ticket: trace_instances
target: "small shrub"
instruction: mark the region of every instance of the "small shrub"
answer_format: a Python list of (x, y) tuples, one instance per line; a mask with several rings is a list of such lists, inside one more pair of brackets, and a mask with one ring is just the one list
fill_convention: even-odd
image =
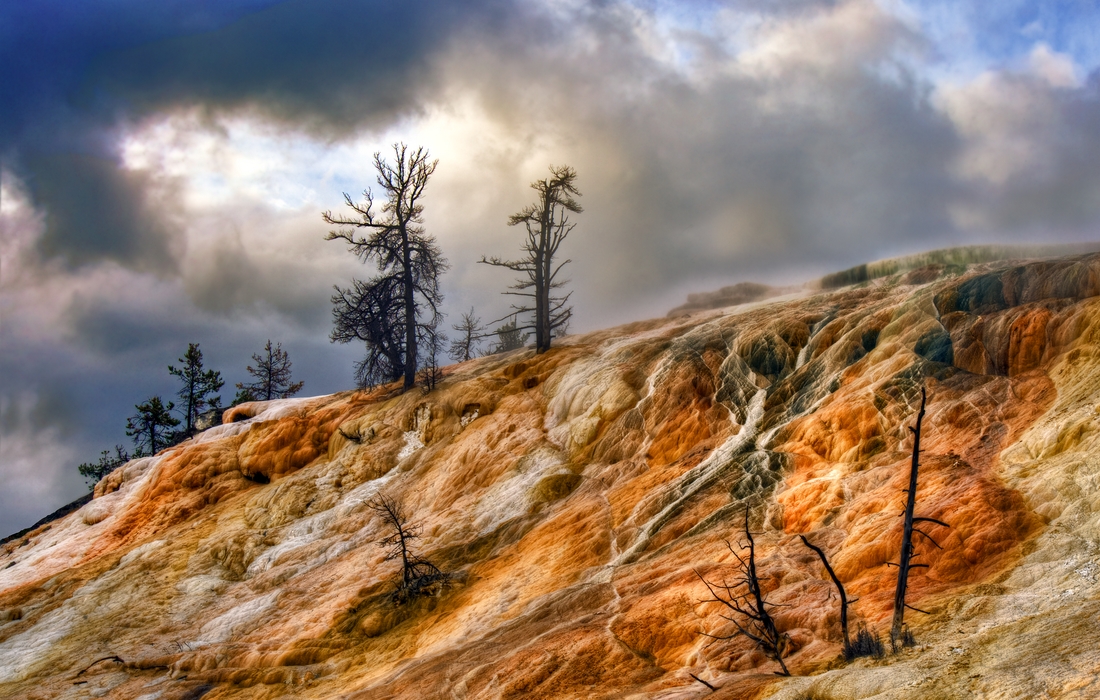
[(392, 529), (392, 533), (379, 541), (378, 546), (388, 549), (385, 560), (400, 560), (402, 564), (401, 579), (392, 595), (392, 601), (397, 607), (420, 597), (437, 596), (452, 578), (449, 574), (443, 572), (431, 562), (412, 553), (409, 548), (409, 541), (419, 538), (419, 527), (409, 524), (410, 518), (402, 504), (391, 498), (380, 494), (366, 503), (369, 508), (379, 513)]
[(867, 629), (865, 625), (860, 622), (854, 639), (844, 654), (845, 660), (850, 661), (860, 657), (871, 657), (877, 659), (883, 658), (885, 654), (885, 649), (882, 641), (878, 633)]

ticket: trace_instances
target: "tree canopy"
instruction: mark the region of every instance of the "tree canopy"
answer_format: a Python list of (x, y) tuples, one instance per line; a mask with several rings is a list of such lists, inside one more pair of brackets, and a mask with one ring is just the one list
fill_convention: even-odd
[[(428, 151), (422, 147), (412, 150), (404, 143), (393, 145), (394, 164), (390, 164), (378, 153), (374, 154), (377, 182), (386, 200), (379, 213), (374, 208), (374, 194), (369, 187), (364, 193), (364, 201), (356, 202), (345, 192), (345, 203), (355, 213), (351, 216), (339, 216), (327, 211), (323, 215), (324, 222), (341, 227), (330, 231), (325, 240), (342, 240), (361, 261), (375, 263), (380, 274), (366, 281), (354, 280), (350, 288), (336, 287), (333, 303), (334, 329), (331, 336), (333, 342), (364, 341), (367, 355), (356, 367), (356, 379), (361, 387), (402, 379), (406, 390), (415, 386), (418, 363), (425, 359), (424, 352), (434, 336), (440, 317), (439, 307), (443, 298), (439, 288), (439, 277), (449, 266), (434, 238), (424, 233), (421, 198), (438, 161), (429, 161)], [(365, 230), (366, 235), (358, 235), (356, 230)]]
[(536, 339), (536, 353), (542, 353), (550, 348), (551, 339), (565, 330), (572, 315), (572, 308), (568, 304), (570, 293), (558, 295), (553, 291), (563, 287), (567, 281), (558, 277), (562, 269), (570, 260), (555, 263), (555, 258), (563, 242), (576, 225), (569, 220), (568, 214), (584, 211), (574, 197), (582, 195), (575, 185), (577, 172), (569, 166), (550, 166), (551, 177), (531, 183), (531, 188), (538, 193), (537, 201), (511, 216), (508, 221), (509, 226), (524, 225), (527, 236), (522, 248), (526, 256), (516, 260), (506, 260), (496, 257), (482, 258), (481, 263), (506, 268), (521, 274), (505, 294), (522, 297), (526, 300), (513, 307), (515, 314), (534, 314), (529, 325), (517, 326), (516, 330), (534, 330)]
[(126, 420), (126, 435), (131, 438), (137, 450), (136, 456), (152, 455), (174, 443), (172, 429), (179, 425), (181, 421), (175, 418), (171, 413), (175, 406), (173, 402), (163, 403), (160, 396), (153, 396), (149, 400), (135, 406), (137, 413)]
[(102, 478), (130, 460), (132, 456), (120, 445), (116, 445), (114, 457), (109, 450), (102, 450), (99, 461), (91, 463), (83, 463), (78, 466), (79, 473), (84, 476), (88, 485), (93, 488)]
[(245, 368), (256, 380), (248, 383), (237, 383), (238, 397), (247, 396), (247, 400), (262, 400), (266, 401), (278, 398), (287, 398), (299, 392), (304, 387), (304, 382), (291, 382), (291, 363), (287, 352), (281, 348), (281, 343), (273, 344), (269, 338), (263, 350), (263, 352), (251, 355), (255, 366), (249, 365)]
[(194, 434), (200, 416), (208, 410), (218, 410), (221, 406), (221, 398), (215, 394), (225, 385), (219, 371), (204, 369), (202, 353), (197, 343), (190, 343), (187, 351), (178, 361), (182, 364), (180, 368), (169, 365), (168, 371), (183, 383), (177, 394), (181, 401), (180, 410), (184, 418), (183, 436), (188, 437)]

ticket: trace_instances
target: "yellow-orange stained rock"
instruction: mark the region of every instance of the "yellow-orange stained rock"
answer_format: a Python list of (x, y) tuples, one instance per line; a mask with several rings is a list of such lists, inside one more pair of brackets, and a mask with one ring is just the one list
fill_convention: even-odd
[[(436, 391), (399, 393), (395, 388), (233, 407), (220, 426), (155, 457), (136, 461), (100, 482), (92, 504), (0, 547), (0, 694), (15, 697), (241, 697), (480, 698), (697, 697), (711, 692), (691, 674), (721, 689), (709, 697), (959, 697), (965, 694), (1100, 697), (1094, 645), (1065, 646), (1058, 639), (1090, 640), (1100, 622), (1100, 573), (1094, 553), (1100, 537), (1100, 425), (1094, 388), (1100, 381), (1100, 255), (1026, 265), (983, 265), (952, 277), (943, 267), (813, 296), (636, 324), (568, 339), (542, 357), (525, 350), (450, 367)], [(882, 632), (891, 611), (912, 438), (910, 433), (922, 384), (928, 391), (917, 511), (951, 526), (923, 522), (908, 601), (932, 614), (906, 613), (923, 648), (880, 662), (841, 663), (837, 597), (818, 559), (797, 538), (802, 533), (824, 549), (853, 599), (852, 618)], [(788, 665), (803, 678), (777, 679), (774, 663), (737, 631), (705, 585), (738, 580), (744, 509), (750, 508), (763, 590), (789, 643)], [(434, 596), (395, 606), (391, 595), (398, 567), (377, 544), (389, 531), (368, 502), (380, 491), (401, 500), (417, 527), (412, 549), (454, 575)]]

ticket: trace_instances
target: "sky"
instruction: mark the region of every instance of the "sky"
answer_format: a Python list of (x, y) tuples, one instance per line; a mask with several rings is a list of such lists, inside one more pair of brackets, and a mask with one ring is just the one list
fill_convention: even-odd
[(0, 406), (0, 535), (20, 529), (88, 490), (76, 467), (126, 439), (123, 426), (137, 403), (178, 389), (168, 370), (194, 341), (226, 379), (225, 400), (268, 338), (284, 346), (307, 396), (350, 389), (361, 347), (330, 344), (332, 287), (373, 274), (337, 242), (327, 242), (321, 212), (343, 213), (343, 192), (357, 198), (374, 183), (372, 157), (399, 142), (425, 147), (440, 161), (423, 197), (425, 226), (452, 265), (441, 283), (449, 325), (472, 307), (486, 321), (508, 313), (509, 272), (477, 264), (481, 256), (517, 257), (522, 236), (506, 219), (534, 199), (528, 185), (557, 164), (575, 167), (585, 209), (566, 245), (575, 309), (573, 332), (663, 315), (693, 293), (741, 281), (792, 284), (871, 260), (959, 244), (1100, 241), (1100, 7), (1095, 0), (969, 2), (950, 0), (752, 0), (677, 2), (662, 0), (423, 0), (162, 0), (28, 0), (0, 4)]

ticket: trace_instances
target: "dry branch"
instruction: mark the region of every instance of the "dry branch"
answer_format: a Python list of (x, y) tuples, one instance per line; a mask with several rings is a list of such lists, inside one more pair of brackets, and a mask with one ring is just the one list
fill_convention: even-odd
[(740, 543), (740, 550), (748, 550), (747, 557), (742, 556), (727, 540), (726, 545), (737, 560), (740, 575), (732, 584), (724, 581), (720, 584), (712, 583), (696, 571), (696, 575), (708, 589), (711, 598), (702, 602), (718, 602), (736, 616), (721, 615), (722, 618), (732, 623), (738, 630), (735, 634), (724, 636), (704, 634), (714, 639), (725, 640), (742, 635), (753, 641), (768, 657), (778, 662), (782, 670), (777, 675), (790, 676), (783, 658), (791, 642), (786, 634), (779, 631), (767, 608), (777, 606), (766, 601), (760, 583), (755, 560), (755, 542), (749, 527), (749, 514), (746, 508), (744, 524), (745, 542)]

